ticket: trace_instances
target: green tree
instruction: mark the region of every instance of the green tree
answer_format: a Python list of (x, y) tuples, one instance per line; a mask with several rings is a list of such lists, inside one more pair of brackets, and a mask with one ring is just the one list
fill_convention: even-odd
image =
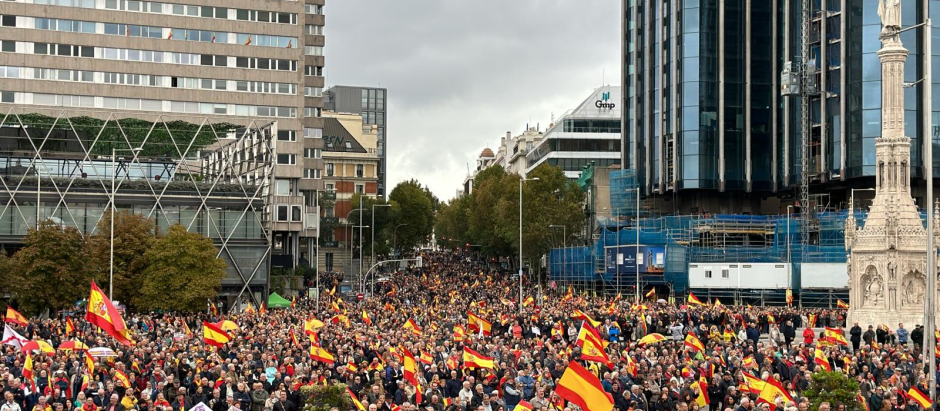
[(198, 233), (188, 232), (182, 225), (174, 224), (166, 234), (158, 237), (144, 255), (146, 261), (139, 296), (133, 303), (142, 310), (194, 311), (204, 308), (206, 300), (217, 296), (222, 280), (225, 275), (227, 266), (223, 260), (217, 257), (217, 251), (210, 239)]
[(514, 175), (508, 175), (501, 166), (493, 166), (485, 169), (476, 175), (474, 179), (474, 186), (468, 206), (468, 239), (457, 238), (464, 241), (482, 245), (484, 254), (498, 256), (508, 256), (513, 254), (513, 242), (506, 231), (511, 231), (511, 227), (501, 227), (500, 208), (509, 209), (504, 203), (510, 201), (514, 204), (518, 204), (515, 199), (518, 194), (518, 177)]
[(471, 200), (471, 196), (461, 196), (453, 199), (446, 203), (442, 203), (436, 215), (435, 228), (435, 234), (438, 240), (438, 243), (446, 247), (451, 247), (459, 245), (453, 239), (467, 243), (474, 240), (469, 236), (469, 205)]
[[(364, 251), (364, 256), (371, 256), (373, 242), (371, 236), (374, 229), (375, 236), (375, 252), (376, 256), (388, 254), (391, 248), (391, 224), (393, 217), (393, 213), (391, 205), (381, 198), (372, 198), (358, 194), (354, 194), (351, 200), (351, 210), (359, 209), (361, 200), (363, 211), (363, 225), (368, 225), (371, 227), (363, 231), (364, 239), (363, 245)], [(353, 213), (353, 218), (358, 219), (357, 213)]]
[(434, 212), (433, 199), (425, 188), (415, 180), (410, 180), (398, 184), (391, 192), (389, 196), (389, 201), (392, 205), (393, 222), (395, 227), (401, 224), (407, 224), (397, 229), (397, 245), (400, 250), (411, 250), (429, 241), (434, 225)]
[[(137, 309), (133, 302), (139, 300), (138, 295), (142, 281), (142, 273), (148, 262), (144, 256), (155, 240), (153, 221), (141, 215), (127, 212), (120, 212), (115, 214), (114, 236), (114, 299), (121, 301), (128, 302), (130, 307)], [(88, 246), (91, 256), (90, 264), (94, 267), (94, 271), (99, 282), (104, 284), (108, 280), (110, 264), (110, 222), (110, 213), (106, 213), (97, 225), (96, 232), (88, 238)]]
[(30, 229), (24, 240), (24, 247), (20, 249), (8, 263), (13, 266), (10, 285), (14, 295), (23, 311), (36, 315), (45, 309), (58, 310), (72, 306), (78, 300), (86, 297), (92, 277), (92, 268), (87, 264), (89, 257), (86, 243), (82, 236), (75, 228), (61, 225), (48, 220), (41, 223), (37, 229)]
[(859, 391), (859, 385), (854, 379), (848, 378), (845, 374), (838, 372), (831, 372), (821, 371), (812, 375), (809, 387), (803, 394), (810, 400), (810, 409), (819, 409), (819, 405), (823, 402), (829, 402), (833, 407), (838, 403), (845, 404), (846, 410), (853, 410), (858, 408), (856, 396)]

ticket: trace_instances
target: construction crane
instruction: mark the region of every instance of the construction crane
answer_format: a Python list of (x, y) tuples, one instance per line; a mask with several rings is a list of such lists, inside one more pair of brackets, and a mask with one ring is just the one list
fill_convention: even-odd
[(816, 85), (816, 64), (815, 59), (810, 59), (810, 38), (809, 33), (811, 17), (810, 0), (801, 0), (800, 43), (800, 60), (798, 65), (791, 61), (787, 61), (781, 74), (781, 91), (784, 96), (799, 97), (800, 101), (800, 134), (801, 134), (799, 155), (800, 167), (800, 181), (799, 194), (800, 220), (801, 256), (805, 254), (805, 248), (810, 241), (810, 231), (815, 213), (815, 209), (810, 203), (810, 149), (812, 134), (809, 113), (810, 97), (818, 93)]

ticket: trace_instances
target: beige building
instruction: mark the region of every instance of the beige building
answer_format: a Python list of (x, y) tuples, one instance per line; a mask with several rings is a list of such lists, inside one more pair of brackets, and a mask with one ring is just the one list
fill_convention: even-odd
[[(333, 271), (346, 273), (354, 278), (359, 269), (359, 220), (358, 211), (352, 210), (352, 200), (355, 194), (359, 194), (376, 199), (379, 180), (378, 130), (376, 125), (364, 125), (362, 115), (326, 112), (324, 116), (324, 147), (322, 153), (324, 165), (323, 179), (324, 189), (335, 194), (335, 202), (332, 208), (324, 208), (324, 219), (335, 219), (337, 226), (331, 233), (323, 232), (324, 241), (321, 242), (319, 269), (328, 272)], [(370, 225), (371, 210), (367, 210), (362, 213), (363, 220), (362, 225)]]
[(315, 213), (315, 194), (324, 187), (320, 179), (323, 163), (318, 154), (323, 145), (322, 130), (325, 0), (175, 0), (153, 1), (117, 0), (17, 0), (0, 2), (0, 111), (53, 113), (64, 108), (75, 116), (155, 119), (168, 115), (177, 120), (220, 122), (244, 124), (254, 121), (276, 121), (276, 163), (272, 217), (274, 266), (288, 268), (304, 263), (313, 265), (313, 240), (317, 230), (288, 212), (284, 221), (276, 211), (278, 206), (301, 206), (301, 214)]

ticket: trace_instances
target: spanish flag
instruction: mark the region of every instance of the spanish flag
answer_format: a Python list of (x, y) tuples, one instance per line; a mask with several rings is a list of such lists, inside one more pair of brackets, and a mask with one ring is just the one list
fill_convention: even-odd
[(324, 349), (314, 345), (315, 346), (311, 346), (310, 353), (312, 359), (317, 361), (322, 362), (331, 366), (334, 364), (334, 359), (333, 355), (328, 352)]
[(20, 313), (9, 306), (7, 306), (5, 318), (5, 322), (19, 325), (24, 326), (28, 326), (28, 322), (27, 318)]
[(289, 331), (289, 333), (291, 340), (294, 345), (298, 347), (302, 347), (297, 338), (293, 330), (293, 327), (291, 327)]
[(293, 296), (291, 302), (291, 309), (295, 309), (296, 307), (296, 296)]
[(218, 316), (218, 311), (217, 307), (214, 302), (210, 302), (210, 309), (212, 313), (213, 316)]
[(267, 311), (265, 302), (262, 301), (258, 313), (261, 314), (265, 314), (266, 312)]
[(691, 387), (695, 396), (696, 396), (694, 400), (700, 407), (705, 407), (709, 402), (707, 394), (707, 382), (703, 381), (696, 381), (692, 382)]
[(454, 333), (453, 337), (455, 341), (462, 342), (466, 335), (466, 330), (463, 326), (458, 324), (454, 326)]
[(714, 306), (717, 307), (721, 307), (722, 305), (719, 299), (716, 296)]
[(655, 298), (656, 294), (656, 290), (657, 289), (653, 288), (643, 296), (646, 298)]
[(859, 392), (858, 391), (856, 398), (856, 399), (861, 406), (861, 411), (870, 411), (867, 401), (863, 395)]
[(423, 350), (420, 350), (419, 358), (418, 359), (421, 363), (429, 365), (433, 363), (433, 357), (422, 349)]
[(692, 292), (690, 292), (686, 302), (689, 304), (700, 305), (704, 305), (706, 304), (702, 303), (697, 297), (696, 298)]
[(402, 364), (403, 376), (405, 380), (416, 386), (418, 385), (417, 374), (417, 362), (415, 358), (411, 352), (407, 349), (403, 349), (403, 360)]
[(603, 363), (610, 366), (611, 362), (605, 351), (606, 346), (598, 331), (585, 322), (582, 322), (582, 326), (577, 340), (576, 345), (582, 348), (581, 359)]
[(463, 358), (464, 366), (468, 368), (477, 368), (494, 369), (495, 367), (494, 359), (491, 357), (487, 357), (467, 347), (464, 347)]
[(666, 337), (664, 335), (657, 333), (654, 333), (647, 335), (640, 339), (637, 344), (640, 346), (658, 343), (666, 340)]
[(362, 321), (366, 324), (371, 326), (372, 324), (372, 322), (366, 311), (363, 308), (362, 313)]
[(478, 332), (485, 336), (491, 336), (492, 324), (488, 321), (484, 320), (482, 317), (478, 316), (471, 312), (466, 313), (468, 317), (467, 321), (468, 321), (467, 331), (474, 332)]
[(36, 385), (34, 379), (34, 366), (32, 358), (31, 353), (27, 351), (26, 359), (23, 367), (22, 374), (23, 379), (27, 381), (34, 391), (36, 389)]
[(357, 410), (361, 411), (365, 411), (366, 407), (360, 402), (355, 394), (347, 387), (347, 392), (350, 397), (355, 405)]
[(818, 316), (817, 314), (809, 314), (808, 317), (809, 326), (810, 328), (814, 328), (816, 325), (817, 320)]
[(848, 304), (844, 302), (840, 299), (838, 299), (837, 302), (837, 307), (839, 308), (848, 309), (850, 308), (849, 304)]
[(94, 359), (88, 351), (87, 350), (83, 352), (83, 357), (85, 364), (87, 370), (89, 375), (94, 375), (95, 363)]
[(413, 319), (409, 318), (408, 320), (403, 326), (404, 329), (409, 329), (412, 333), (416, 335), (420, 335), (422, 334), (421, 329), (417, 325)]
[(66, 335), (69, 335), (73, 333), (75, 329), (74, 325), (71, 319), (71, 317), (67, 317), (65, 328)]
[(120, 382), (125, 388), (129, 388), (131, 387), (130, 382), (126, 374), (123, 372), (119, 370), (115, 369), (114, 372), (114, 379)]
[(206, 344), (213, 346), (217, 348), (221, 348), (225, 344), (231, 341), (232, 337), (223, 330), (214, 324), (204, 321), (203, 324), (203, 339)]
[(534, 302), (534, 298), (532, 296), (528, 296), (528, 297), (524, 299), (522, 305), (525, 307), (531, 306)]
[(521, 400), (515, 407), (512, 411), (531, 411), (535, 408), (530, 403), (524, 400)]
[(757, 400), (758, 404), (763, 403), (769, 403), (772, 407), (775, 406), (775, 401), (777, 397), (782, 396), (789, 401), (793, 402), (792, 398), (779, 382), (772, 377), (774, 376), (768, 376), (768, 378), (765, 382)]
[(325, 326), (323, 322), (316, 319), (309, 320), (304, 320), (304, 333), (308, 335), (315, 334), (316, 330)]
[(841, 330), (828, 327), (825, 327), (824, 336), (823, 338), (827, 339), (829, 342), (847, 346), (848, 343), (844, 336), (843, 332)]
[(929, 397), (915, 387), (911, 387), (907, 394), (909, 399), (912, 399), (919, 403), (924, 409), (930, 408), (933, 404)]
[(743, 364), (744, 366), (750, 368), (758, 369), (759, 367), (756, 361), (752, 355), (745, 358), (744, 357)]
[(134, 344), (130, 338), (130, 332), (126, 327), (124, 322), (116, 308), (97, 286), (92, 280), (91, 288), (87, 304), (87, 308), (85, 320), (104, 331), (114, 338), (122, 344), (129, 346)]
[(247, 305), (246, 309), (244, 311), (245, 314), (252, 314), (256, 313), (256, 312), (252, 304), (249, 302)]
[(786, 301), (788, 306), (793, 304), (793, 298), (792, 289), (788, 288), (787, 290), (786, 288)]
[(573, 314), (570, 317), (575, 318), (587, 321), (594, 327), (598, 327), (600, 325), (600, 321), (596, 321), (589, 316), (585, 313), (578, 309), (575, 309)]
[(814, 362), (823, 368), (826, 371), (831, 373), (832, 369), (828, 359), (823, 351), (817, 348), (814, 355)]
[(562, 398), (576, 405), (583, 411), (609, 411), (613, 409), (614, 402), (612, 396), (604, 390), (599, 379), (593, 374), (575, 361), (571, 361), (561, 378), (558, 380), (555, 391)]
[(684, 345), (693, 349), (698, 352), (704, 352), (704, 346), (702, 342), (694, 335), (690, 331), (687, 335), (684, 342)]

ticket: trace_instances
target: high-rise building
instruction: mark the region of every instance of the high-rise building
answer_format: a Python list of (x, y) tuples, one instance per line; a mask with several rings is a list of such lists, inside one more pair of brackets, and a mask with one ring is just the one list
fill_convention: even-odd
[[(645, 194), (663, 211), (683, 213), (696, 210), (711, 212), (776, 212), (798, 192), (801, 176), (801, 106), (799, 98), (783, 95), (780, 75), (789, 61), (798, 68), (801, 54), (801, 0), (709, 0), (646, 2), (624, 0), (622, 21), (623, 125), (623, 167), (636, 169)], [(819, 91), (811, 97), (808, 167), (812, 193), (830, 192), (829, 204), (844, 202), (851, 188), (872, 186), (875, 173), (874, 141), (881, 131), (881, 81), (878, 56), (880, 26), (876, 2), (840, 0), (813, 0), (809, 24), (810, 63), (816, 67), (815, 83)], [(912, 138), (911, 171), (915, 187), (924, 187), (923, 174), (921, 112), (917, 102), (925, 83), (905, 89), (907, 135)], [(915, 83), (922, 77), (922, 28), (902, 32), (902, 40), (911, 51), (904, 82)], [(905, 28), (923, 21), (921, 0), (903, 3), (902, 22)], [(923, 197), (915, 188), (915, 198)], [(940, 1), (934, 9), (940, 14)]]
[(325, 109), (333, 112), (357, 114), (362, 116), (362, 123), (364, 128), (376, 127), (378, 139), (377, 144), (377, 154), (379, 158), (378, 181), (377, 195), (384, 198), (387, 194), (387, 175), (386, 171), (387, 163), (387, 90), (383, 88), (362, 87), (354, 86), (341, 86), (337, 85), (329, 88), (325, 93)]
[[(316, 192), (323, 188), (319, 175), (323, 160), (302, 156), (305, 149), (322, 149), (324, 13), (325, 0), (230, 2), (203, 0), (182, 0), (171, 2), (118, 0), (14, 0), (0, 3), (0, 111), (14, 108), (22, 113), (69, 108), (71, 115), (159, 120), (163, 116), (196, 122), (244, 124), (261, 119), (276, 121), (276, 164), (272, 201), (283, 206), (315, 207)], [(313, 265), (313, 239), (317, 232), (295, 224), (276, 224), (272, 265), (290, 269), (300, 264)]]

